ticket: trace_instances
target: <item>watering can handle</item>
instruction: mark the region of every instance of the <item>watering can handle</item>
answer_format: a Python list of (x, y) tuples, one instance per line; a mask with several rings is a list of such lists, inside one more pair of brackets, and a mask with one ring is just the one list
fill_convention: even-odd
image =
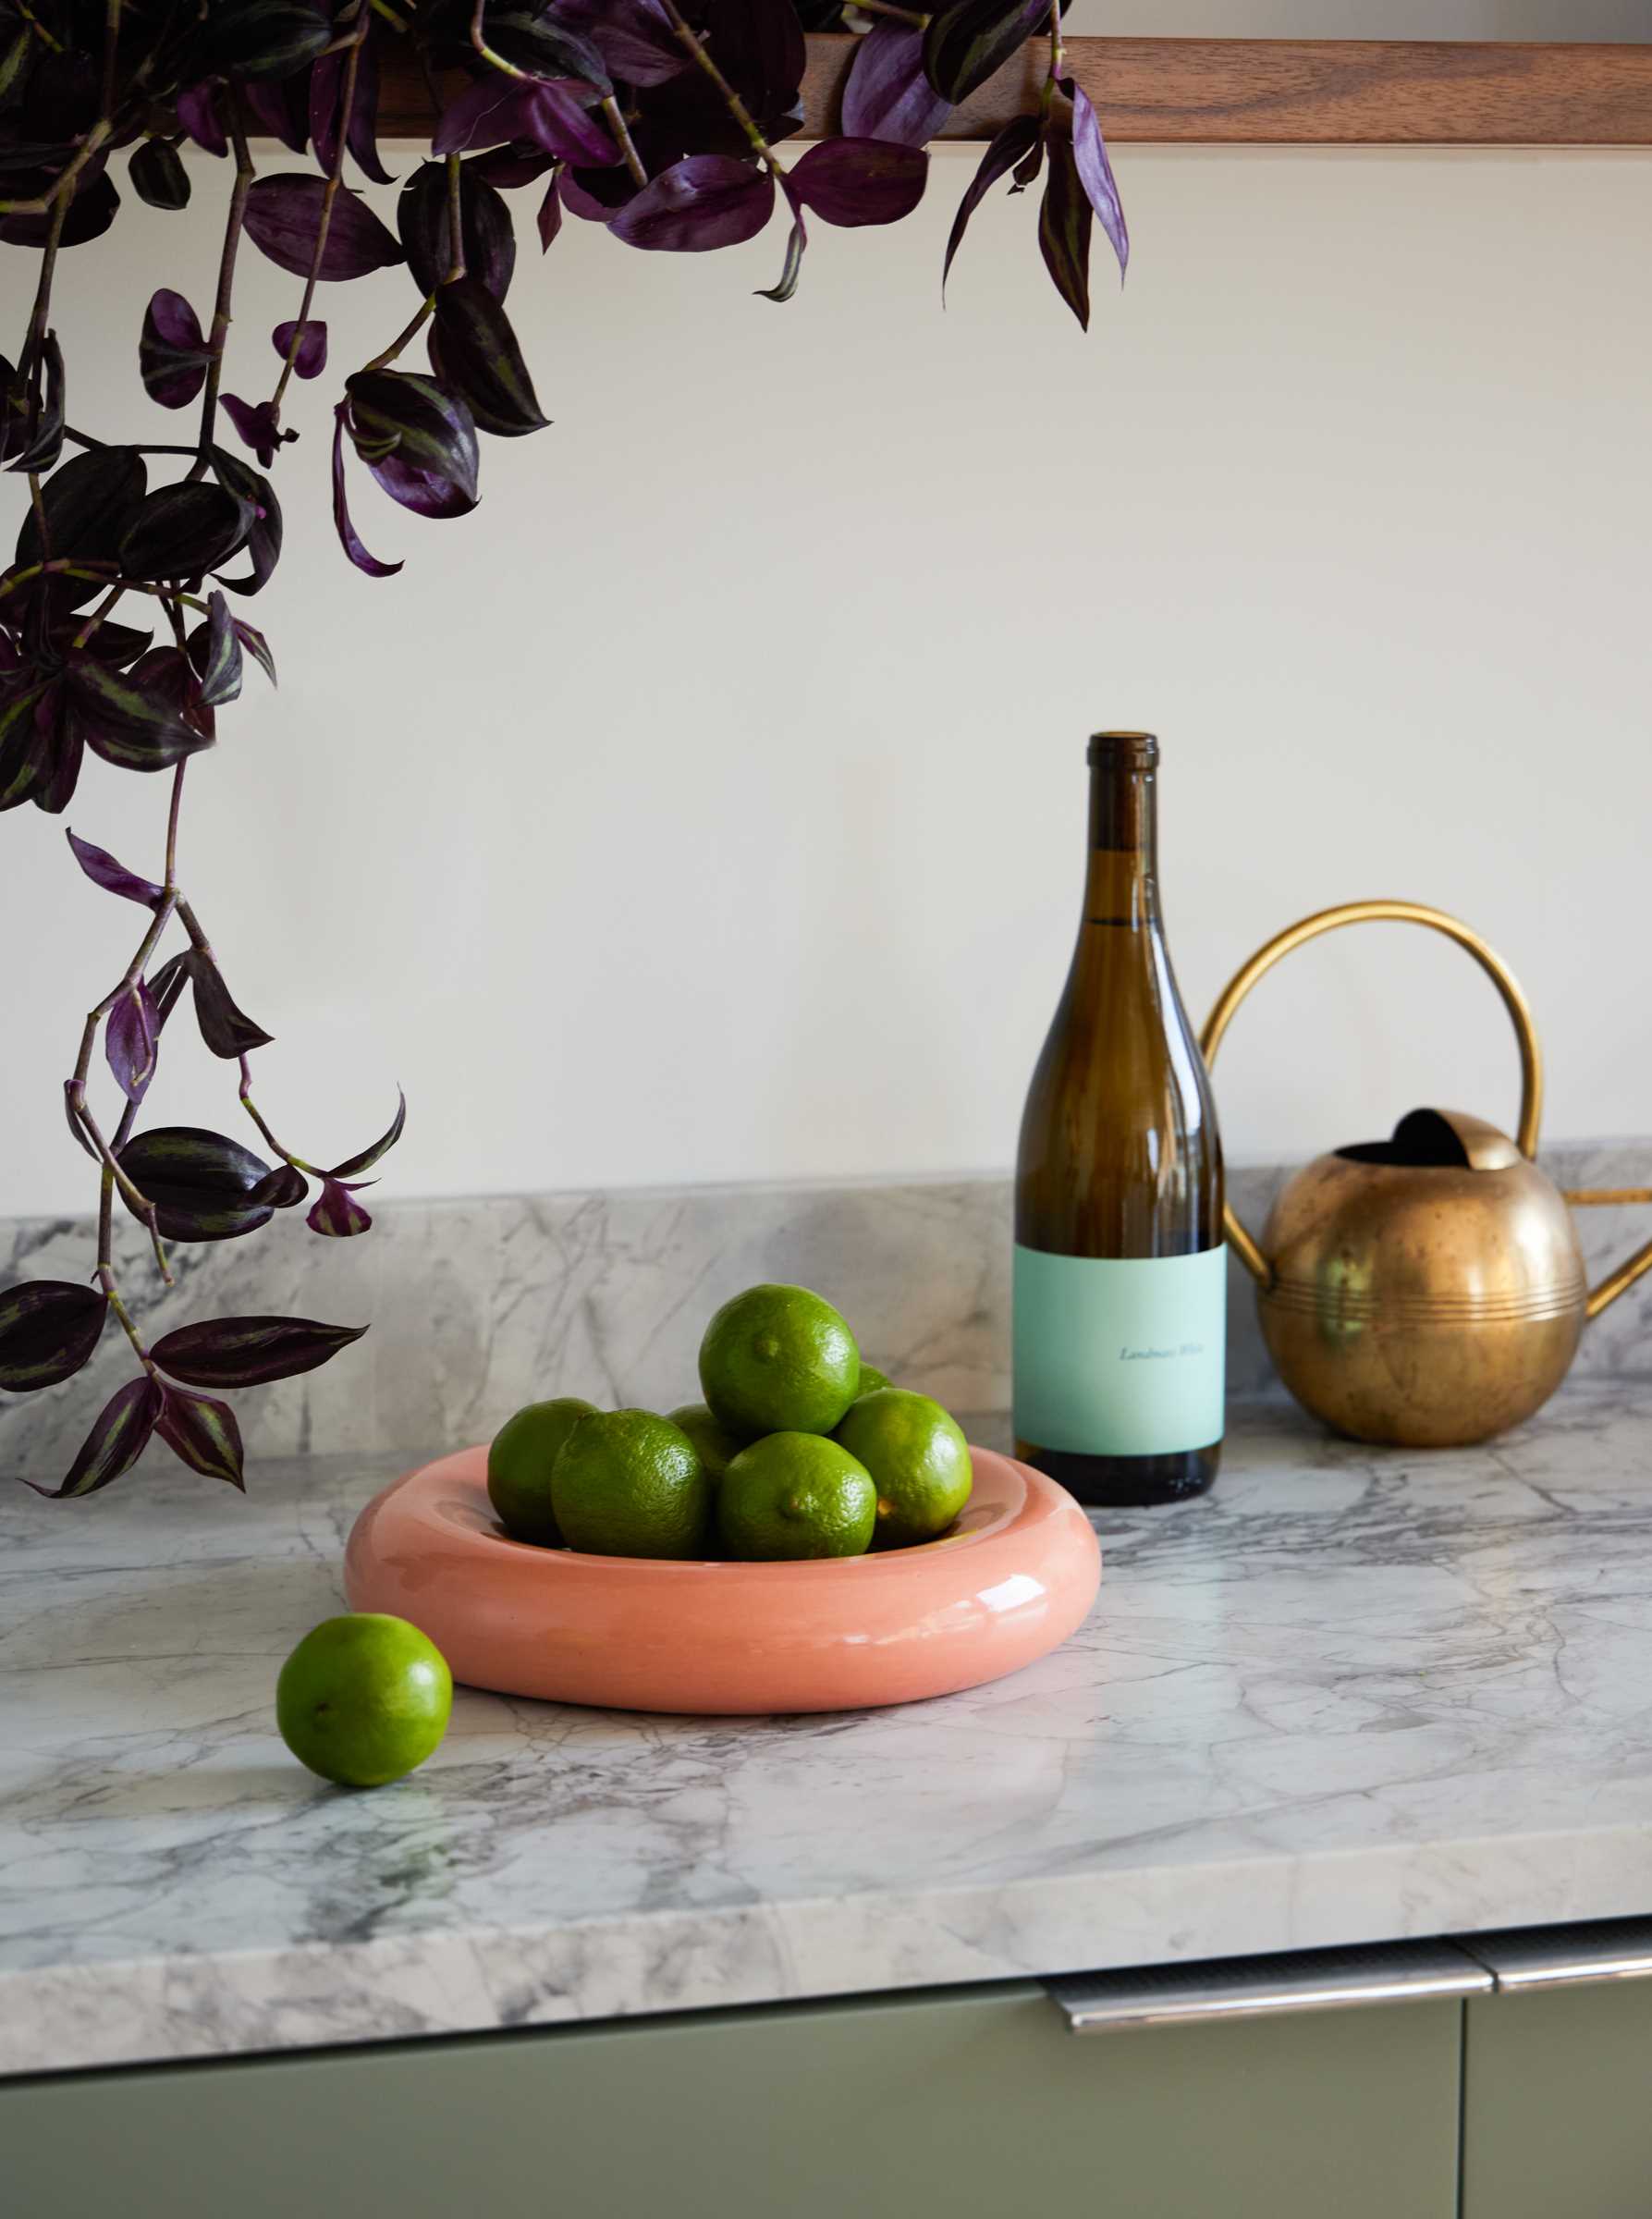
[[(1356, 922), (1390, 921), (1426, 926), (1454, 940), (1475, 960), (1495, 984), (1513, 1023), (1521, 1060), (1522, 1096), (1516, 1140), (1522, 1155), (1529, 1159), (1536, 1153), (1543, 1097), (1542, 1059), (1529, 1006), (1515, 977), (1495, 950), (1470, 926), (1448, 913), (1422, 904), (1396, 900), (1366, 900), (1339, 905), (1310, 915), (1277, 935), (1244, 963), (1219, 995), (1201, 1033), (1200, 1043), (1207, 1066), (1213, 1066), (1218, 1047), (1240, 1003), (1265, 975), (1286, 954), (1329, 931)], [(1250, 1274), (1265, 1287), (1272, 1283), (1273, 1267), (1230, 1205), (1225, 1206), (1225, 1229), (1229, 1241)]]

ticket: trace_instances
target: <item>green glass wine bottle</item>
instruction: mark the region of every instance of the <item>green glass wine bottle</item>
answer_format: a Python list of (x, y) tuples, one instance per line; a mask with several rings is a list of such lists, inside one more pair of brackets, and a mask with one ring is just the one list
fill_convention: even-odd
[(1157, 741), (1148, 733), (1102, 732), (1090, 741), (1090, 852), (1083, 921), (1064, 991), (1034, 1072), (1022, 1122), (1016, 1178), (1013, 1319), (1014, 1426), (1018, 1454), (1093, 1505), (1174, 1502), (1208, 1489), (1218, 1470), (1223, 1429), (1226, 1289), (1221, 1146), (1208, 1075), (1177, 988), (1165, 938), (1156, 877)]

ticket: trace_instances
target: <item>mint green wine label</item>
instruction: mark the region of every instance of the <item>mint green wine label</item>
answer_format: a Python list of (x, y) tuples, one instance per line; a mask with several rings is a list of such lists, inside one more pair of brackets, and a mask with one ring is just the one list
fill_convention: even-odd
[(1226, 1246), (1192, 1255), (1151, 1259), (1094, 1259), (1053, 1254), (1015, 1244), (1013, 1284), (1013, 1389), (1015, 1434), (1043, 1449), (1094, 1455), (1154, 1455), (1205, 1448), (1222, 1437), (1225, 1371)]

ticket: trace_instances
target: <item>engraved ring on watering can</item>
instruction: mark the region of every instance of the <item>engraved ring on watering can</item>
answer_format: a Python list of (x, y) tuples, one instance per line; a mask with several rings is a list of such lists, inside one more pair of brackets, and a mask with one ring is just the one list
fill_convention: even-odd
[(1209, 1064), (1241, 1000), (1285, 954), (1328, 931), (1354, 922), (1392, 921), (1424, 925), (1457, 941), (1492, 978), (1511, 1015), (1519, 1045), (1523, 1087), (1517, 1139), (1465, 1113), (1418, 1109), (1401, 1121), (1389, 1141), (1351, 1146), (1322, 1157), (1287, 1182), (1270, 1213), (1259, 1244), (1229, 1207), (1227, 1237), (1255, 1281), (1263, 1336), (1286, 1386), (1311, 1413), (1354, 1439), (1414, 1447), (1455, 1445), (1483, 1440), (1531, 1416), (1566, 1376), (1585, 1325), (1652, 1267), (1652, 1240), (1590, 1291), (1568, 1204), (1652, 1202), (1652, 1189), (1560, 1193), (1534, 1163), (1542, 1104), (1542, 1060), (1529, 1007), (1509, 967), (1472, 928), (1440, 911), (1403, 901), (1363, 901), (1319, 912), (1281, 932), (1242, 966), (1217, 1000), (1200, 1038)]

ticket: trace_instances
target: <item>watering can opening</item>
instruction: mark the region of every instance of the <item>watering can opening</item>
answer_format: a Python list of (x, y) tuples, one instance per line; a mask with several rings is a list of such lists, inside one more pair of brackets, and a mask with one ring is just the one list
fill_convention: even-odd
[(1334, 1151), (1340, 1160), (1395, 1168), (1491, 1171), (1510, 1168), (1523, 1160), (1518, 1145), (1495, 1126), (1466, 1113), (1421, 1107), (1403, 1115), (1387, 1141), (1351, 1144)]

